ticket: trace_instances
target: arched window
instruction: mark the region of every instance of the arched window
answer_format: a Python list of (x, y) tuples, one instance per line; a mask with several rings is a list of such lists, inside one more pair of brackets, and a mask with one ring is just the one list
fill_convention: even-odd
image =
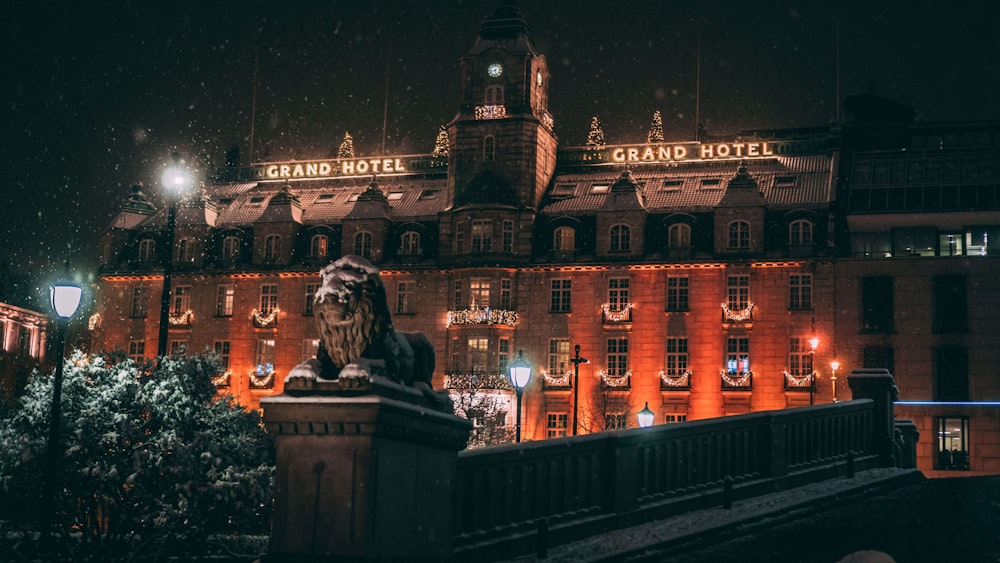
[(328, 248), (329, 240), (327, 236), (323, 234), (317, 234), (311, 237), (310, 248), (310, 256), (316, 258), (326, 258), (328, 254)]
[(233, 236), (228, 236), (223, 239), (222, 250), (222, 258), (225, 260), (235, 260), (239, 257), (240, 247), (240, 241), (239, 237)]
[(140, 241), (138, 251), (138, 259), (141, 261), (153, 261), (155, 258), (156, 248), (156, 244), (155, 240), (146, 238)]
[(630, 251), (630, 227), (627, 225), (613, 225), (610, 230), (610, 238), (609, 251), (614, 252), (626, 252)]
[(504, 88), (500, 85), (491, 85), (486, 87), (484, 102), (487, 105), (500, 105), (504, 104)]
[(180, 238), (176, 244), (176, 261), (182, 263), (194, 261), (194, 248), (195, 242), (193, 238)]
[(496, 141), (494, 136), (491, 135), (484, 138), (484, 153), (483, 158), (484, 162), (492, 162), (495, 160), (496, 146)]
[(413, 231), (405, 231), (401, 237), (400, 254), (403, 255), (418, 255), (421, 253), (420, 238), (420, 233)]
[(557, 251), (571, 251), (575, 250), (575, 229), (564, 226), (556, 228), (553, 235), (553, 248)]
[(691, 247), (691, 230), (689, 224), (680, 223), (670, 225), (668, 232), (668, 247), (672, 249), (687, 248)]
[(354, 238), (354, 253), (359, 256), (366, 258), (371, 258), (372, 248), (372, 237), (371, 232), (363, 231), (357, 233)]
[(745, 221), (732, 221), (728, 227), (728, 248), (733, 249), (750, 249), (750, 223)]
[(281, 235), (270, 235), (265, 238), (264, 255), (264, 260), (272, 261), (278, 259), (281, 253)]
[(813, 222), (806, 220), (796, 220), (791, 222), (789, 229), (789, 244), (796, 245), (809, 245), (813, 244)]

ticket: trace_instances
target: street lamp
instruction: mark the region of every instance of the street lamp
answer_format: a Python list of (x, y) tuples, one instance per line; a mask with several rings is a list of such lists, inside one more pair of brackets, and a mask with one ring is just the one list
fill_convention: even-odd
[(653, 423), (655, 415), (653, 411), (649, 409), (647, 401), (644, 408), (637, 413), (638, 424), (641, 428), (645, 428), (650, 427)]
[(812, 369), (816, 350), (820, 342), (819, 338), (815, 335), (815, 320), (813, 317), (812, 324), (812, 336), (808, 341), (810, 348), (810, 375), (809, 373), (810, 381), (810, 405), (814, 405), (814, 398), (816, 390), (816, 379), (817, 373), (815, 369)]
[(833, 402), (838, 402), (837, 395), (837, 391), (836, 382), (837, 380), (836, 373), (840, 366), (840, 363), (836, 359), (830, 362), (830, 366), (832, 370), (832, 375), (831, 379), (832, 387)]
[(71, 279), (67, 260), (63, 276), (50, 286), (50, 304), (57, 316), (56, 339), (55, 348), (59, 354), (56, 364), (54, 375), (45, 471), (45, 483), (42, 521), (47, 531), (51, 529), (54, 514), (55, 476), (58, 461), (59, 439), (61, 420), (61, 392), (65, 351), (65, 335), (68, 321), (76, 312), (82, 298), (82, 288)]
[(520, 350), (518, 358), (510, 363), (508, 367), (510, 381), (514, 386), (517, 399), (516, 419), (516, 442), (520, 442), (522, 396), (524, 389), (528, 384), (530, 380), (532, 371), (530, 364), (523, 359), (523, 350)]
[(158, 357), (166, 356), (169, 327), (169, 311), (174, 245), (177, 205), (179, 198), (189, 189), (191, 182), (191, 174), (184, 166), (179, 153), (173, 152), (171, 156), (173, 164), (164, 169), (161, 179), (167, 194), (168, 210), (166, 241), (166, 250), (162, 257), (163, 274), (164, 278), (161, 299), (157, 353)]
[(579, 393), (578, 389), (579, 375), (579, 367), (581, 363), (589, 363), (589, 360), (580, 356), (580, 345), (576, 344), (575, 347), (575, 357), (570, 360), (574, 365), (573, 398), (572, 435), (577, 435), (577, 431), (578, 397)]

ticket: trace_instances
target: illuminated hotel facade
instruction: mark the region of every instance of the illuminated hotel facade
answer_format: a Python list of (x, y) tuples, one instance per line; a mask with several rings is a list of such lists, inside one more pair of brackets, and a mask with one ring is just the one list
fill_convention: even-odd
[[(266, 163), (225, 168), (179, 208), (174, 240), (169, 344), (171, 352), (216, 350), (230, 369), (216, 383), (253, 408), (262, 396), (282, 392), (284, 373), (315, 353), (318, 342), (311, 308), (321, 266), (344, 254), (364, 255), (381, 269), (396, 329), (424, 331), (437, 352), (436, 387), (472, 389), (498, 399), (497, 415), (513, 426), (512, 392), (504, 374), (506, 363), (522, 352), (536, 373), (523, 398), (522, 437), (534, 440), (636, 425), (636, 413), (648, 405), (660, 424), (849, 399), (846, 374), (859, 367), (888, 367), (895, 373), (903, 400), (931, 402), (899, 406), (898, 414), (915, 419), (921, 432), (921, 468), (945, 468), (1000, 472), (1000, 408), (987, 402), (1000, 399), (995, 315), (1000, 309), (989, 283), (1000, 269), (989, 239), (1000, 242), (1000, 197), (977, 200), (968, 211), (952, 209), (944, 201), (948, 187), (929, 172), (932, 161), (948, 152), (943, 143), (914, 152), (903, 124), (887, 145), (867, 146), (865, 126), (760, 132), (697, 141), (560, 148), (548, 106), (549, 70), (519, 13), (504, 5), (484, 21), (474, 45), (461, 60), (462, 90), (458, 113), (447, 126), (447, 149), (424, 155)], [(121, 349), (139, 359), (155, 354), (167, 216), (137, 187), (104, 236), (93, 339), (95, 349)], [(991, 128), (976, 147), (954, 151), (955, 165), (964, 170), (966, 154), (974, 155), (979, 194), (998, 187), (997, 128)], [(919, 204), (914, 183), (890, 184), (919, 152), (925, 165)], [(905, 215), (892, 208), (897, 187), (903, 192)], [(945, 319), (964, 303), (964, 323)], [(938, 209), (927, 208), (931, 192), (939, 196)]]

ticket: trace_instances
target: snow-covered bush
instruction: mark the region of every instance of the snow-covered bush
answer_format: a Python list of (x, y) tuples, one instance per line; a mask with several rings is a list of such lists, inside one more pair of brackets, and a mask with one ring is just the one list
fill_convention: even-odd
[[(160, 365), (138, 365), (128, 358), (76, 353), (65, 362), (54, 518), (64, 536), (79, 535), (75, 549), (96, 548), (135, 554), (166, 548), (171, 556), (183, 556), (185, 552), (202, 553), (209, 538), (227, 534), (267, 534), (274, 460), (273, 447), (255, 412), (249, 412), (227, 397), (219, 398), (210, 378), (220, 372), (216, 357), (206, 356), (162, 358)], [(39, 525), (53, 377), (36, 375), (14, 408), (0, 409), (0, 537), (38, 529)]]

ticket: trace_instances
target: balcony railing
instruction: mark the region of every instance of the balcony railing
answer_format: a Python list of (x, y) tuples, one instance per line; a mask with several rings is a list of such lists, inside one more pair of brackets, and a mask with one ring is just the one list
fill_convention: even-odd
[(168, 320), (171, 327), (190, 327), (193, 320), (193, 313), (191, 310), (187, 310), (181, 313), (172, 313), (168, 315)]
[(809, 392), (813, 387), (814, 379), (817, 375), (815, 371), (801, 373), (792, 373), (788, 371), (782, 371), (784, 378), (784, 389), (787, 391), (798, 391)]
[(273, 364), (268, 363), (258, 365), (249, 371), (249, 387), (252, 389), (268, 389), (273, 388), (275, 372)]
[(741, 309), (731, 309), (727, 303), (721, 303), (722, 313), (722, 323), (753, 323), (753, 311), (755, 307), (753, 302), (749, 301), (745, 307)]
[(631, 370), (627, 371), (623, 374), (609, 374), (603, 370), (599, 370), (599, 375), (601, 379), (602, 386), (605, 388), (614, 389), (630, 389), (630, 384)]
[(217, 375), (212, 377), (212, 383), (218, 387), (228, 387), (230, 384), (231, 375), (232, 371), (227, 369)]
[(475, 107), (475, 119), (479, 120), (496, 119), (502, 119), (506, 117), (506, 109), (504, 105), (480, 105)]
[(252, 310), (252, 315), (253, 323), (256, 328), (276, 328), (278, 324), (278, 316), (280, 309), (276, 307), (268, 312), (263, 312), (256, 309), (256, 308)]
[(468, 390), (472, 391), (481, 389), (504, 390), (513, 390), (513, 387), (507, 374), (498, 371), (494, 372), (470, 371), (451, 371), (446, 373), (444, 381), (444, 385), (445, 389), (455, 390), (459, 391)]
[(632, 311), (634, 307), (634, 303), (625, 303), (614, 309), (610, 304), (606, 303), (602, 305), (602, 320), (604, 324), (632, 323)]
[(494, 325), (515, 326), (518, 319), (517, 311), (501, 309), (495, 309), (488, 307), (482, 308), (474, 307), (469, 309), (449, 310), (447, 316), (447, 323), (449, 327), (453, 325)]
[(753, 371), (731, 372), (724, 370), (720, 370), (721, 382), (721, 387), (723, 391), (728, 390), (747, 391), (752, 390), (752, 383)]
[(543, 371), (542, 371), (544, 387), (547, 389), (567, 389), (572, 387), (572, 380), (573, 372), (568, 371), (560, 375), (554, 375)]
[(659, 372), (661, 383), (661, 390), (670, 391), (679, 391), (690, 390), (690, 378), (692, 374), (692, 370), (686, 369), (685, 370), (671, 373), (663, 370)]

